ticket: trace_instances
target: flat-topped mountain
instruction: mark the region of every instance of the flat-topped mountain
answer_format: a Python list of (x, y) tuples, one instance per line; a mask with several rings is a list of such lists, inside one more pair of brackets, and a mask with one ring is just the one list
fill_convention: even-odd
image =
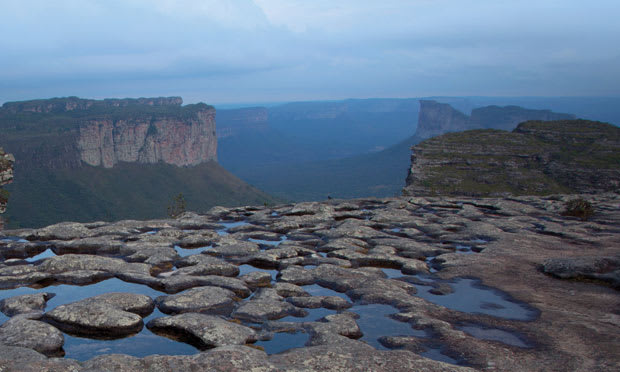
[(617, 191), (620, 187), (620, 128), (609, 124), (583, 120), (548, 121), (530, 121), (521, 124), (512, 132), (491, 129), (466, 131), (458, 133), (448, 133), (422, 142), (412, 148), (411, 167), (404, 193), (408, 195), (463, 195), (478, 196), (501, 195), (542, 195), (554, 193), (589, 193), (605, 191)]
[(0, 109), (0, 145), (15, 156), (15, 182), (7, 188), (12, 192), (7, 214), (10, 226), (38, 226), (68, 219), (83, 221), (114, 218), (142, 218), (165, 215), (166, 206), (175, 195), (183, 194), (190, 208), (202, 210), (216, 204), (261, 203), (273, 201), (270, 197), (240, 180), (217, 164), (217, 141), (214, 107), (201, 103), (183, 106), (181, 97), (93, 100), (69, 97), (44, 100), (5, 103)]
[(217, 159), (217, 142), (215, 134), (215, 109), (205, 104), (200, 104), (181, 106), (182, 101), (180, 97), (158, 98), (89, 100), (70, 97), (44, 100), (5, 103), (0, 110), (0, 141), (5, 142), (7, 148), (11, 148), (17, 158), (31, 166), (40, 166), (57, 168), (78, 167), (84, 164), (109, 168), (120, 162), (156, 163), (161, 162), (180, 166), (194, 165)]
[(520, 123), (530, 120), (564, 120), (575, 119), (575, 116), (571, 114), (556, 113), (549, 110), (540, 110), (528, 109), (517, 106), (510, 106), (500, 107), (495, 105), (478, 108), (473, 109), (470, 117), (447, 104), (438, 102), (431, 100), (420, 100), (420, 109), (416, 136), (423, 138), (428, 138), (450, 132), (457, 132), (474, 129), (491, 129), (512, 130)]

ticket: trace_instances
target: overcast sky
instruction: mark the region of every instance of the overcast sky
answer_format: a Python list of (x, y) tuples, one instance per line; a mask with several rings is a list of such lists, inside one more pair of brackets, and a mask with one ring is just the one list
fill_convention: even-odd
[(464, 95), (507, 96), (620, 96), (620, 0), (228, 0), (0, 0), (0, 103), (5, 101), (75, 95), (90, 98), (180, 95), (186, 102), (229, 103), (381, 97), (460, 96)]

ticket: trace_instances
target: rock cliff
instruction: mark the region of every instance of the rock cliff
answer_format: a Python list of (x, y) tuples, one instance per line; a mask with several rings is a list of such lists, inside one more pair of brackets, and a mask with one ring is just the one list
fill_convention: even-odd
[(546, 121), (557, 120), (566, 120), (575, 119), (575, 116), (570, 114), (556, 113), (549, 110), (536, 110), (528, 109), (517, 106), (507, 106), (503, 107), (495, 106), (490, 106), (473, 109), (470, 117), (446, 104), (440, 103), (430, 100), (421, 100), (417, 131), (416, 136), (423, 138), (428, 138), (450, 132), (456, 132), (474, 129), (491, 129), (512, 130), (520, 123), (531, 120), (542, 120)]
[[(4, 213), (6, 209), (6, 204), (8, 200), (8, 193), (1, 187), (13, 181), (13, 169), (14, 157), (10, 154), (5, 153), (0, 147), (0, 213)], [(0, 229), (4, 228), (3, 227), (3, 221), (0, 217)]]
[(181, 166), (195, 165), (217, 159), (217, 141), (215, 133), (215, 109), (205, 104), (181, 106), (182, 100), (178, 97), (90, 100), (69, 97), (34, 101), (5, 103), (0, 110), (0, 126), (4, 132), (0, 134), (0, 142), (7, 147), (14, 146), (20, 160), (25, 163), (25, 167), (74, 168), (85, 164), (109, 168), (120, 162), (156, 163), (160, 162)]
[(212, 160), (216, 160), (217, 140), (215, 134), (215, 110), (205, 105), (204, 109), (196, 110), (192, 116), (182, 119), (173, 116), (128, 118), (118, 120), (108, 119), (90, 120), (80, 126), (77, 144), (81, 160), (87, 164), (109, 168), (120, 162), (158, 163), (162, 162), (179, 166), (195, 165)]
[(502, 195), (541, 195), (555, 193), (617, 191), (620, 187), (620, 128), (604, 123), (580, 120), (546, 122), (534, 121), (522, 123), (512, 132), (489, 129), (450, 133), (427, 140), (412, 148), (411, 167), (403, 193), (409, 195), (464, 195), (479, 196)]

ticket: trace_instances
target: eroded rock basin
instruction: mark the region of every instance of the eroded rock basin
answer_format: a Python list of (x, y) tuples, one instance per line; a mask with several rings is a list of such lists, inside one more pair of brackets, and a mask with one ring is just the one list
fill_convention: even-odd
[[(614, 276), (614, 251), (605, 248), (617, 240), (615, 205), (617, 196), (601, 196), (598, 201), (605, 215), (587, 224), (558, 215), (560, 198), (489, 199), (483, 203), (473, 200), (403, 198), (305, 203), (275, 207), (217, 208), (204, 215), (187, 213), (174, 220), (79, 224), (65, 223), (36, 230), (15, 230), (0, 238), (3, 260), (0, 271), (0, 300), (12, 298), (0, 305), (11, 317), (0, 314), (0, 342), (8, 353), (0, 354), (0, 363), (20, 370), (35, 363), (49, 363), (51, 370), (94, 370), (120, 364), (127, 370), (148, 370), (155, 363), (170, 371), (174, 362), (202, 370), (226, 357), (233, 371), (237, 362), (273, 370), (443, 370), (448, 362), (453, 370), (483, 369), (488, 370), (553, 370), (555, 365), (575, 371), (585, 365), (612, 365), (617, 362), (612, 353), (604, 354), (606, 342), (599, 349), (591, 347), (602, 339), (614, 340), (618, 332), (603, 321), (595, 326), (604, 331), (581, 347), (590, 348), (597, 359), (568, 348), (558, 348), (562, 335), (570, 336), (571, 326), (583, 338), (579, 323), (598, 322), (595, 318), (578, 318), (587, 302), (598, 301), (599, 319), (611, 319), (619, 294), (607, 284)], [(588, 277), (602, 280), (588, 283), (562, 281), (542, 272), (558, 254), (557, 246), (563, 247), (562, 256), (579, 254), (586, 247), (591, 258), (598, 248), (605, 259), (579, 260), (578, 270), (590, 273), (585, 262), (607, 263)], [(46, 345), (36, 341), (33, 332), (57, 332)], [(578, 293), (584, 298), (568, 299)]]

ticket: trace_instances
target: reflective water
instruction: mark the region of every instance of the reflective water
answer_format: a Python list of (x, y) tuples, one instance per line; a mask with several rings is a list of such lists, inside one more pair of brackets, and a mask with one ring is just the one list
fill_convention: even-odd
[(52, 250), (48, 248), (48, 249), (41, 253), (32, 257), (26, 258), (25, 260), (29, 262), (34, 262), (43, 259), (51, 257), (56, 256), (56, 255)]
[(407, 336), (426, 337), (426, 332), (413, 329), (408, 323), (402, 322), (392, 319), (389, 315), (399, 312), (392, 306), (380, 304), (370, 304), (368, 305), (355, 305), (349, 310), (361, 316), (356, 321), (363, 334), (362, 340), (378, 349), (388, 350), (377, 340), (381, 337), (386, 336)]
[(278, 273), (278, 270), (261, 269), (248, 264), (244, 264), (239, 266), (239, 270), (240, 270), (239, 276), (240, 276), (253, 272), (259, 271), (266, 272), (270, 274), (272, 278), (272, 281), (275, 281)]
[(213, 248), (213, 246), (211, 245), (202, 247), (190, 248), (182, 248), (176, 245), (175, 244), (174, 248), (179, 256), (184, 257), (195, 254), (198, 254), (208, 249)]
[(474, 324), (462, 326), (457, 328), (474, 337), (481, 339), (496, 341), (506, 344), (522, 348), (527, 348), (531, 347), (524, 339), (521, 335), (504, 330), (495, 328), (490, 328), (479, 325), (475, 325)]
[[(154, 354), (177, 355), (193, 354), (197, 352), (195, 348), (189, 345), (158, 336), (152, 333), (145, 327), (138, 334), (125, 338), (114, 340), (104, 340), (90, 339), (72, 336), (65, 334), (65, 347), (66, 357), (81, 360), (86, 360), (98, 355), (113, 353), (123, 353), (135, 356), (144, 356)], [(50, 310), (58, 306), (109, 292), (122, 292), (142, 294), (155, 298), (164, 294), (149, 287), (133, 283), (128, 283), (115, 278), (86, 286), (61, 285), (51, 286), (40, 289), (25, 287), (7, 290), (0, 290), (0, 299), (21, 295), (47, 292), (57, 294), (48, 301), (46, 310)], [(152, 314), (145, 318), (145, 324), (154, 317), (164, 316), (156, 309)], [(0, 313), (0, 322), (4, 322), (10, 318)]]
[(417, 285), (418, 292), (417, 296), (421, 297), (431, 302), (454, 310), (471, 313), (485, 314), (508, 319), (523, 320), (531, 320), (537, 317), (540, 312), (526, 304), (514, 301), (510, 296), (499, 290), (481, 285), (480, 279), (458, 278), (447, 282), (455, 289), (453, 293), (442, 295), (436, 295), (429, 292), (432, 288), (431, 286)]
[(308, 340), (309, 339), (309, 335), (303, 332), (296, 332), (292, 333), (284, 332), (278, 332), (280, 333), (275, 333), (272, 339), (268, 341), (259, 341), (254, 344), (260, 346), (264, 348), (267, 354), (276, 354), (288, 350), (295, 348), (303, 347)]

